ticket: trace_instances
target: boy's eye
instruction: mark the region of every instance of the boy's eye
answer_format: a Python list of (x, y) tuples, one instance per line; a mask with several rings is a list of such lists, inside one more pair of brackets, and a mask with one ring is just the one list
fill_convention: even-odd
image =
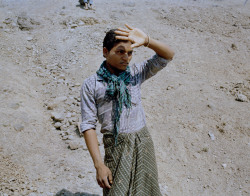
[[(127, 52), (124, 50), (119, 50), (118, 49), (117, 54), (123, 55)], [(128, 56), (131, 56), (133, 52), (134, 51), (129, 51), (128, 54)]]
[(117, 53), (120, 54), (125, 54), (125, 51), (123, 50), (118, 50)]

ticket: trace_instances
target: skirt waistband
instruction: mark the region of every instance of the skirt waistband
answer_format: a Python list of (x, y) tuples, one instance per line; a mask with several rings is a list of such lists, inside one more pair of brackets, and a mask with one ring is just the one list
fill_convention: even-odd
[[(124, 141), (128, 141), (134, 138), (134, 139), (137, 138), (140, 140), (143, 138), (151, 138), (150, 134), (149, 133), (148, 129), (146, 126), (136, 132), (128, 133), (120, 133), (118, 134), (117, 145), (118, 145), (124, 142)], [(104, 148), (106, 148), (112, 146), (115, 144), (115, 139), (113, 134), (111, 133), (105, 133), (103, 134), (103, 138)]]

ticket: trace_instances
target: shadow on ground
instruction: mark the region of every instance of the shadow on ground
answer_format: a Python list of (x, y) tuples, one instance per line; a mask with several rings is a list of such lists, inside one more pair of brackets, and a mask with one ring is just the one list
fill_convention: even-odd
[(81, 7), (79, 8), (84, 9), (84, 1), (82, 0), (77, 1), (79, 2), (79, 5), (76, 5), (76, 7)]
[(99, 196), (99, 195), (87, 193), (85, 192), (81, 192), (73, 193), (65, 189), (63, 189), (57, 193), (56, 194), (55, 196)]

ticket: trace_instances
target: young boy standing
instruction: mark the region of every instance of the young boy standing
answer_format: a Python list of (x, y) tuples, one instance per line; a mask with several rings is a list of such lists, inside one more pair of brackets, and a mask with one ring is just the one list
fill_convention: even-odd
[[(102, 187), (104, 196), (161, 196), (158, 181), (158, 175), (153, 142), (146, 126), (145, 116), (142, 105), (140, 88), (142, 83), (147, 79), (154, 75), (160, 70), (164, 68), (173, 57), (174, 53), (166, 44), (151, 38), (140, 29), (131, 27), (126, 25), (127, 29), (119, 28), (115, 30), (110, 30), (106, 35), (103, 42), (103, 55), (106, 59), (101, 65), (98, 71), (84, 81), (81, 91), (81, 102), (82, 122), (80, 126), (81, 131), (84, 135), (85, 141), (96, 169), (96, 176), (98, 184)], [(143, 46), (153, 49), (156, 54), (147, 60), (138, 64), (128, 65), (132, 58), (133, 48)], [(105, 153), (104, 162), (100, 154), (95, 128), (98, 120), (101, 125), (101, 133), (103, 133), (103, 138)]]

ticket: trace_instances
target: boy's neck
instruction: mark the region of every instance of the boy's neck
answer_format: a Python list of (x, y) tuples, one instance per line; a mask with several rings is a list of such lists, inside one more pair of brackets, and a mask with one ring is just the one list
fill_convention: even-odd
[(113, 74), (117, 76), (120, 76), (118, 75), (124, 71), (126, 70), (120, 70), (114, 67), (108, 63), (106, 61), (105, 66), (111, 74)]

